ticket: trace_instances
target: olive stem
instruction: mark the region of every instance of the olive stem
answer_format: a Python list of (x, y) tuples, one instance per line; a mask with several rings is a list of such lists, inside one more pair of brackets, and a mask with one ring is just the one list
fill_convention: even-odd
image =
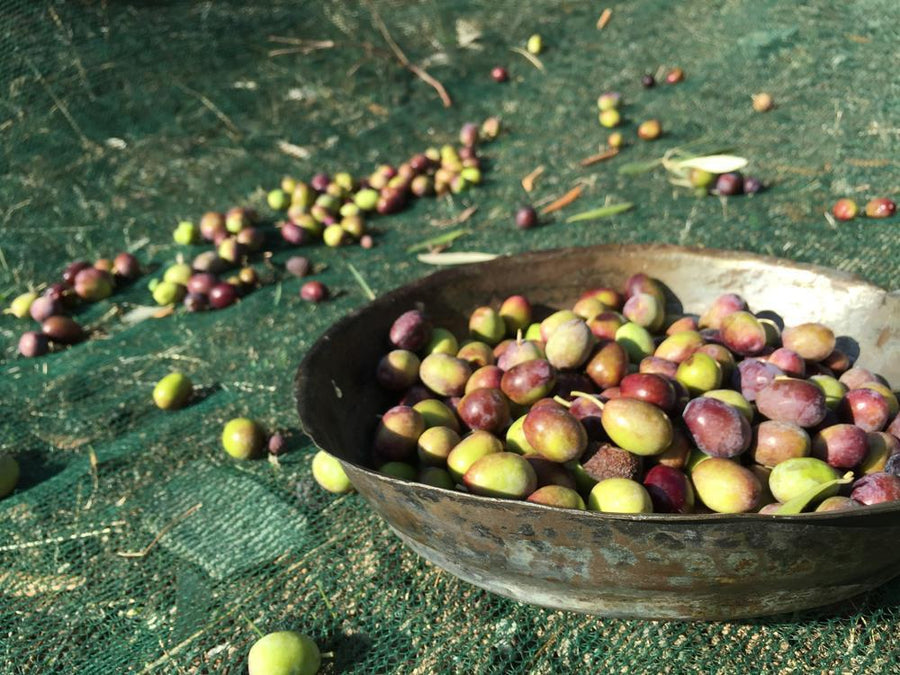
[(572, 391), (571, 394), (576, 397), (584, 398), (590, 401), (596, 405), (602, 410), (605, 404), (598, 398), (592, 394), (586, 392), (576, 391)]
[(553, 397), (553, 400), (563, 406), (567, 408), (571, 407), (572, 403), (561, 397), (561, 396), (558, 395)]
[(260, 630), (252, 620), (247, 617), (242, 613), (239, 615), (248, 623), (251, 628), (257, 635), (260, 639), (264, 637), (264, 633)]

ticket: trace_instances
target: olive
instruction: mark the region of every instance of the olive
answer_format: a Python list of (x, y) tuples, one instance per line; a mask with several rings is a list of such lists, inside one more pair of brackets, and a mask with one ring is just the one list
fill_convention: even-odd
[(153, 392), (153, 400), (157, 407), (164, 410), (175, 410), (185, 406), (193, 393), (193, 384), (189, 377), (180, 372), (173, 372), (162, 378), (155, 386)]
[(266, 440), (266, 436), (261, 426), (253, 420), (246, 418), (236, 418), (229, 421), (223, 429), (221, 439), (224, 450), (231, 456), (237, 459), (248, 459), (258, 455), (263, 450)]

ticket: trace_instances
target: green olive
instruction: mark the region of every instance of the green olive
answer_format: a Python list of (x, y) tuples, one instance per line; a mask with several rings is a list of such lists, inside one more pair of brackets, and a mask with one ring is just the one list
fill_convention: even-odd
[(312, 463), (312, 474), (317, 483), (325, 490), (338, 494), (346, 493), (353, 490), (352, 484), (344, 471), (342, 466), (338, 460), (324, 450), (320, 450), (314, 457)]
[(5, 454), (0, 454), (0, 498), (8, 496), (15, 488), (18, 482), (20, 474), (20, 469), (18, 463), (12, 456)]
[(237, 459), (249, 459), (259, 454), (265, 443), (265, 433), (258, 423), (248, 418), (236, 418), (229, 421), (224, 427), (221, 440), (223, 447), (228, 454)]
[(172, 372), (157, 383), (153, 391), (153, 400), (157, 407), (164, 410), (176, 410), (185, 406), (193, 393), (193, 384), (189, 377), (180, 372)]
[(305, 635), (295, 631), (281, 631), (267, 634), (255, 642), (251, 648), (248, 657), (248, 667), (249, 675), (314, 675), (318, 672), (321, 662), (320, 650), (312, 639)]

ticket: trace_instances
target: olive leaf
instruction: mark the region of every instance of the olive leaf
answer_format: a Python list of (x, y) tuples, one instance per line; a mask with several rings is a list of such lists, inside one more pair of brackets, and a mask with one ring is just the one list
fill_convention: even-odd
[(154, 318), (159, 318), (159, 313), (162, 308), (158, 305), (142, 305), (136, 307), (125, 314), (121, 318), (122, 322), (128, 325), (134, 325), (143, 321)]
[(429, 249), (437, 246), (450, 244), (456, 239), (470, 232), (470, 230), (465, 228), (461, 228), (425, 240), (407, 247), (406, 252), (411, 253), (421, 250)]
[(489, 261), (498, 257), (498, 254), (487, 253), (483, 252), (453, 252), (449, 253), (428, 253), (418, 254), (417, 259), (421, 262), (433, 265), (456, 265)]
[(634, 204), (629, 202), (610, 205), (579, 213), (567, 218), (565, 222), (569, 223), (597, 219), (614, 215), (627, 211), (633, 208)]
[(653, 160), (632, 162), (624, 164), (618, 169), (618, 173), (622, 175), (636, 175), (649, 172), (662, 164), (662, 158), (658, 158)]
[(688, 158), (677, 162), (677, 167), (683, 169), (697, 169), (714, 174), (721, 174), (739, 171), (748, 165), (748, 160), (743, 157), (731, 155), (718, 154)]
[(853, 472), (846, 472), (842, 478), (838, 478), (812, 487), (787, 502), (774, 512), (776, 515), (792, 515), (801, 513), (811, 502), (815, 500), (832, 487), (852, 482), (853, 478)]

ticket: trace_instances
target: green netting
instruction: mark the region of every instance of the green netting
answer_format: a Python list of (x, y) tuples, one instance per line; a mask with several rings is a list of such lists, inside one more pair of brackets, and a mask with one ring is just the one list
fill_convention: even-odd
[[(332, 322), (367, 299), (348, 271), (351, 262), (378, 293), (429, 272), (404, 247), (442, 231), (439, 222), (478, 206), (455, 250), (506, 252), (606, 242), (665, 242), (742, 249), (837, 267), (894, 288), (900, 270), (898, 221), (855, 221), (834, 227), (822, 214), (838, 196), (897, 195), (900, 92), (895, 60), (899, 11), (895, 0), (795, 3), (769, 0), (674, 4), (662, 0), (616, 3), (607, 29), (595, 29), (602, 6), (591, 2), (380, 2), (379, 11), (403, 50), (445, 84), (455, 105), (445, 110), (434, 90), (400, 67), (375, 27), (366, 4), (297, 2), (83, 2), (8, 0), (0, 3), (0, 291), (6, 298), (56, 276), (66, 262), (129, 250), (156, 267), (194, 250), (173, 246), (170, 233), (177, 220), (235, 204), (263, 205), (264, 194), (284, 173), (307, 177), (319, 170), (368, 174), (379, 161), (398, 162), (423, 147), (453, 141), (461, 123), (499, 113), (507, 132), (485, 151), (490, 164), (483, 187), (453, 198), (420, 201), (403, 214), (377, 220), (377, 248), (310, 249), (337, 298), (317, 307), (300, 301), (299, 284), (276, 271), (290, 252), (275, 250), (269, 284), (226, 311), (124, 324), (121, 312), (150, 301), (144, 280), (81, 313), (95, 340), (31, 362), (15, 357), (15, 344), (28, 322), (0, 317), (0, 447), (19, 459), (24, 473), (18, 491), (0, 504), (0, 662), (9, 673), (242, 672), (254, 631), (297, 628), (334, 654), (324, 673), (798, 672), (894, 672), (898, 669), (900, 581), (828, 610), (756, 621), (705, 624), (610, 620), (538, 609), (492, 596), (437, 570), (406, 550), (359, 496), (334, 497), (317, 488), (308, 471), (313, 449), (298, 432), (290, 381), (303, 352)], [(656, 173), (620, 177), (616, 167), (698, 139), (710, 150), (728, 146), (749, 158), (772, 189), (753, 198), (697, 200)], [(567, 213), (610, 201), (635, 201), (635, 211), (607, 220), (516, 231), (510, 217), (516, 204), (559, 196), (581, 177), (586, 193)], [(627, 137), (642, 118), (659, 117), (668, 133), (654, 144), (634, 143), (614, 161), (581, 170), (577, 160), (596, 152), (607, 134), (597, 125), (595, 97), (608, 88), (624, 92)], [(217, 443), (223, 421), (240, 414), (295, 433), (281, 462), (230, 462)], [(152, 384), (175, 367), (190, 373), (204, 395), (183, 412), (164, 413), (151, 405)], [(685, 83), (643, 92), (637, 78), (661, 65), (684, 67)], [(510, 50), (536, 31), (545, 36), (544, 73)], [(271, 54), (291, 46), (271, 36), (334, 41), (329, 50)], [(751, 111), (750, 95), (769, 90), (779, 106), (765, 116)], [(546, 169), (529, 198), (519, 180), (540, 164)], [(498, 86), (487, 75), (494, 64), (507, 64), (512, 81)]]

